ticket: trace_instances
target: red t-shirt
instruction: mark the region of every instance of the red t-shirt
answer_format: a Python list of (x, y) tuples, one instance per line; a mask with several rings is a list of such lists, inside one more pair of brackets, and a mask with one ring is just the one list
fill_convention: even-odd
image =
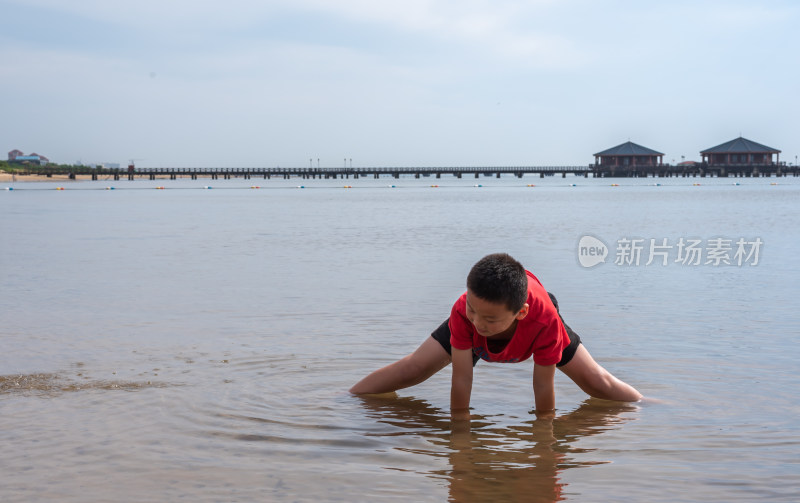
[(529, 312), (523, 319), (518, 321), (513, 337), (500, 353), (492, 353), (487, 347), (487, 339), (479, 334), (466, 316), (466, 292), (457, 300), (452, 308), (449, 323), (452, 347), (461, 350), (472, 349), (477, 356), (487, 361), (512, 363), (526, 360), (533, 355), (534, 363), (545, 366), (557, 364), (561, 359), (563, 349), (570, 344), (569, 338), (556, 309), (543, 286), (531, 272), (527, 271), (528, 279), (528, 298)]

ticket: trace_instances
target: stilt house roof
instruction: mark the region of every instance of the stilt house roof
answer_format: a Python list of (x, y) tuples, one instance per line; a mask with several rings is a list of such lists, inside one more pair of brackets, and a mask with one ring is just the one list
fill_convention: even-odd
[(629, 141), (604, 151), (594, 154), (596, 156), (663, 156), (664, 154)]
[(735, 139), (712, 148), (702, 151), (701, 154), (713, 154), (742, 153), (780, 153), (781, 151), (752, 141), (741, 137)]

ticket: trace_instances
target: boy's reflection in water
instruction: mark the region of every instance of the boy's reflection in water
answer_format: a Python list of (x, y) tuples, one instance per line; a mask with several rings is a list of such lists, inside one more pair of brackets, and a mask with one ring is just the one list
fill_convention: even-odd
[[(429, 454), (438, 457), (446, 455), (450, 463), (449, 469), (429, 472), (430, 477), (448, 480), (450, 501), (461, 502), (496, 501), (552, 502), (564, 500), (565, 483), (560, 481), (561, 472), (565, 469), (606, 463), (604, 461), (580, 462), (570, 458), (570, 454), (590, 452), (571, 446), (577, 439), (601, 433), (631, 419), (622, 414), (638, 410), (635, 405), (589, 398), (575, 410), (561, 416), (535, 418), (513, 426), (497, 426), (488, 419), (473, 415), (471, 422), (450, 422), (449, 412), (434, 407), (422, 400), (409, 398), (362, 396), (361, 400), (370, 415), (379, 421), (401, 428), (400, 432), (394, 431), (386, 435), (415, 435), (426, 439), (442, 449), (431, 450)], [(416, 448), (415, 453), (427, 453)]]

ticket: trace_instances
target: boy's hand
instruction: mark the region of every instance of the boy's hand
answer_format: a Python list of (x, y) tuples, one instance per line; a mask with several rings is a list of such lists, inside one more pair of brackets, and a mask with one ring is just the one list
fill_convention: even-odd
[(469, 409), (451, 409), (451, 420), (455, 422), (470, 421), (471, 417)]
[(454, 414), (458, 411), (469, 411), (469, 407), (473, 375), (472, 358), (472, 350), (460, 350), (453, 348), (451, 357), (452, 363), (451, 402), (451, 413)]
[(546, 366), (534, 364), (533, 375), (533, 387), (536, 410), (544, 412), (554, 410), (555, 406), (554, 381), (555, 365), (550, 365)]
[(458, 442), (461, 447), (468, 447), (470, 442), (470, 438), (469, 434), (471, 430), (471, 417), (469, 409), (451, 409), (451, 431), (454, 435), (453, 440)]

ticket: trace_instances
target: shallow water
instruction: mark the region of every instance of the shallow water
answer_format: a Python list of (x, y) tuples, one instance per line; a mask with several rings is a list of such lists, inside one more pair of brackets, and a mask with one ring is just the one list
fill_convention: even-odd
[[(800, 451), (798, 353), (796, 230), (800, 227), (800, 179), (672, 179), (598, 180), (573, 178), (416, 179), (78, 182), (58, 191), (49, 183), (14, 184), (14, 191), (0, 191), (1, 337), (5, 349), (0, 356), (0, 499), (4, 501), (378, 501), (797, 501)], [(476, 366), (471, 431), (452, 430), (449, 420), (449, 369), (394, 398), (354, 398), (345, 391), (366, 373), (409, 353), (446, 317), (471, 265), (485, 253), (507, 251), (527, 265), (558, 298), (562, 313), (601, 364), (657, 401), (625, 405), (589, 399), (563, 375), (556, 376), (558, 418), (544, 422), (532, 416), (531, 363)], [(763, 240), (756, 266), (670, 263), (614, 265), (615, 243), (622, 238), (665, 239), (673, 245), (681, 238)], [(589, 233), (611, 249), (606, 263), (586, 269), (578, 261), (577, 241)]]

